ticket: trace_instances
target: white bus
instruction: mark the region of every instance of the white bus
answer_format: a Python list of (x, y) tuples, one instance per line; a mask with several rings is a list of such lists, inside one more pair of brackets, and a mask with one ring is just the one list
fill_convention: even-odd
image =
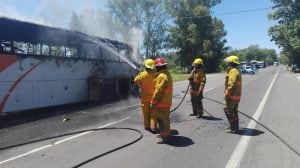
[(136, 73), (135, 63), (132, 59), (132, 48), (128, 44), (92, 36), (82, 33), (63, 29), (50, 27), (11, 19), (4, 17), (0, 17), (0, 103), (0, 112), (13, 112), (23, 110), (33, 109), (66, 104), (93, 100), (104, 101), (118, 97), (126, 97), (129, 93), (131, 89), (131, 81)]

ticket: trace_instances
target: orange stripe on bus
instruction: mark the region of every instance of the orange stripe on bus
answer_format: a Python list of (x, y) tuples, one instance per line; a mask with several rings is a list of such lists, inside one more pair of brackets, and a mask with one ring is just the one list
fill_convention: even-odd
[(31, 71), (38, 66), (41, 62), (37, 64), (32, 67), (25, 73), (16, 81), (14, 83), (7, 93), (6, 94), (0, 104), (0, 113), (2, 112), (5, 105), (12, 92), (14, 91), (17, 86)]
[(0, 73), (10, 66), (10, 65), (14, 64), (17, 60), (17, 57), (13, 55), (0, 55)]

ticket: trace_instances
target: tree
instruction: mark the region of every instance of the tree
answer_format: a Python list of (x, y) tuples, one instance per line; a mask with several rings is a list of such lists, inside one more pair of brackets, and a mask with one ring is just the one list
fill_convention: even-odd
[(295, 64), (300, 65), (300, 0), (272, 0), (274, 3), (273, 9), (276, 11), (268, 15), (270, 19), (278, 21), (278, 24), (277, 24), (273, 26), (269, 29), (269, 34), (272, 38), (272, 40), (276, 42), (277, 45), (283, 49), (283, 54), (288, 58), (290, 63), (294, 63)]
[(289, 60), (287, 56), (286, 55), (282, 53), (283, 54), (280, 54), (279, 60), (281, 64), (289, 64)]
[(225, 52), (224, 44), (227, 42), (224, 38), (226, 34), (224, 29), (224, 25), (221, 20), (211, 17), (210, 12), (210, 8), (219, 3), (220, 3), (220, 0), (167, 0), (167, 8), (171, 16), (175, 18), (174, 25), (171, 29), (171, 35), (172, 45), (178, 52), (179, 57), (178, 61), (181, 66), (186, 67), (190, 66), (192, 62), (196, 57), (200, 57), (204, 60), (206, 67), (207, 71), (216, 71), (220, 62), (224, 56), (224, 50)]
[(236, 55), (241, 59), (239, 60), (249, 62), (252, 60), (263, 61), (269, 65), (278, 60), (278, 56), (275, 50), (273, 49), (268, 49), (260, 48), (259, 45), (250, 45), (250, 46), (244, 49), (237, 50), (237, 49), (229, 51), (228, 55)]
[(168, 39), (167, 27), (167, 20), (169, 16), (166, 14), (165, 9), (163, 5), (160, 0), (149, 0), (147, 1), (143, 1), (144, 3), (145, 14), (144, 25), (145, 29), (144, 34), (144, 40), (145, 52), (146, 56), (151, 58), (155, 58), (160, 53), (157, 51), (164, 49), (168, 47), (167, 43)]
[(120, 0), (112, 0), (108, 2), (108, 4), (110, 13), (113, 19), (120, 25), (120, 29), (118, 30), (123, 36), (126, 42), (131, 41), (131, 38), (134, 37), (140, 39), (139, 34), (137, 34), (132, 30), (137, 29), (142, 31), (144, 36), (144, 43), (143, 41), (145, 54), (148, 57), (154, 57), (158, 54), (160, 50), (166, 47), (166, 43), (168, 38), (167, 31), (167, 21), (168, 17), (165, 12), (162, 0), (145, 0), (147, 1), (133, 0), (128, 1)]
[(246, 60), (245, 57), (246, 57), (244, 52), (243, 51), (243, 50), (234, 49), (230, 48), (227, 55), (229, 56), (232, 55), (238, 56), (241, 61), (245, 61)]
[(120, 33), (126, 42), (130, 41), (131, 37), (135, 35), (133, 31), (130, 30), (134, 28), (141, 29), (142, 29), (142, 18), (143, 10), (142, 6), (141, 1), (137, 0), (123, 1), (125, 0), (112, 0), (108, 1), (108, 11), (112, 17), (113, 20), (115, 21), (119, 28), (117, 31)]
[(78, 15), (73, 11), (72, 14), (71, 18), (69, 22), (69, 28), (72, 30), (82, 32), (87, 32), (86, 29), (83, 24), (82, 21)]

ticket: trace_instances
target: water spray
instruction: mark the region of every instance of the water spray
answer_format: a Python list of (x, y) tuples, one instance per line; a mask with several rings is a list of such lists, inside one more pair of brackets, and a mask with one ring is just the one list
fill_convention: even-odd
[[(108, 50), (115, 54), (121, 59), (129, 65), (136, 70), (140, 71), (138, 70), (140, 69), (136, 66), (130, 61), (122, 55), (118, 53), (110, 47), (107, 47)], [(100, 45), (101, 46), (105, 46), (105, 44), (101, 42), (96, 39), (95, 39), (92, 37), (88, 36), (88, 38), (89, 38), (95, 42), (96, 43)]]

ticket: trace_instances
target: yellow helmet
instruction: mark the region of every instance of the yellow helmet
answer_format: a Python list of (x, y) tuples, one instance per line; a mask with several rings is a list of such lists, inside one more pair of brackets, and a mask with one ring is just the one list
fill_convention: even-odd
[(227, 56), (229, 57), (225, 58), (225, 61), (229, 63), (240, 64), (240, 61), (238, 57), (233, 55), (231, 56)]
[(154, 60), (152, 59), (147, 59), (144, 61), (144, 65), (145, 67), (153, 70), (154, 68)]
[(202, 64), (203, 66), (203, 60), (200, 58), (196, 58), (193, 63), (194, 64)]

